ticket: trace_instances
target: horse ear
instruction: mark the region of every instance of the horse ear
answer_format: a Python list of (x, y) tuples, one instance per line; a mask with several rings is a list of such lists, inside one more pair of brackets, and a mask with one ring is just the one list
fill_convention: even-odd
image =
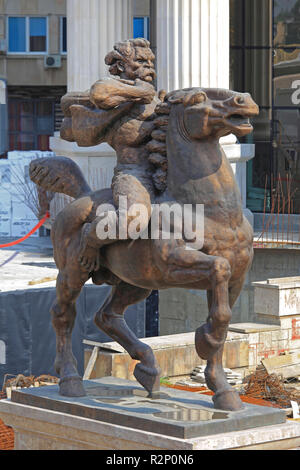
[(202, 103), (206, 101), (207, 100), (207, 96), (205, 92), (201, 91), (200, 92), (194, 93), (190, 93), (185, 97), (183, 102), (185, 107), (188, 106), (190, 106)]
[(167, 94), (167, 91), (163, 89), (159, 91), (158, 96), (160, 100), (160, 101), (164, 102)]
[(184, 94), (184, 93), (180, 91), (178, 92), (172, 92), (165, 97), (165, 101), (167, 101), (171, 104), (175, 104), (182, 103), (185, 95)]
[(118, 60), (116, 65), (119, 72), (122, 73), (123, 73), (125, 69), (122, 61)]

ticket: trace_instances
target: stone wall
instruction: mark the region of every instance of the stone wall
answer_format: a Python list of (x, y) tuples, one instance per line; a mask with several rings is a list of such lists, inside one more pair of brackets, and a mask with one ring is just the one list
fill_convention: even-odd
[[(296, 249), (273, 249), (255, 249), (255, 254), (253, 263), (248, 275), (242, 292), (233, 310), (233, 315), (231, 323), (251, 322), (266, 323), (266, 320), (256, 315), (254, 311), (254, 288), (251, 284), (256, 281), (263, 281), (270, 278), (276, 278), (294, 276), (300, 275), (300, 250)], [(170, 289), (165, 291), (160, 291), (159, 302), (160, 330), (160, 335), (174, 334), (195, 331), (198, 326), (206, 321), (208, 313), (205, 291), (197, 291), (185, 289)]]
[[(239, 372), (243, 378), (255, 370), (257, 366), (261, 364), (261, 360), (279, 356), (282, 354), (299, 353), (300, 349), (300, 315), (281, 319), (281, 325), (272, 325), (248, 323), (236, 324), (230, 327), (224, 347), (223, 366)], [(189, 376), (195, 367), (206, 364), (196, 353), (194, 339), (194, 333), (187, 333), (141, 339), (143, 342), (151, 346), (157, 361), (162, 371), (162, 377), (179, 378)], [(93, 343), (99, 346), (98, 355), (90, 377), (92, 379), (111, 376), (130, 380), (134, 380), (134, 368), (138, 361), (133, 360), (129, 355), (118, 343)], [(84, 359), (84, 368), (86, 369), (93, 350), (86, 348)]]

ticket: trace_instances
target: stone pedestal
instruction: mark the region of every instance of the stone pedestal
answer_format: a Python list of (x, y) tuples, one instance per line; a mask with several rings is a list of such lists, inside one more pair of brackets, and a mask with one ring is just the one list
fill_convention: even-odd
[(200, 438), (182, 439), (159, 435), (118, 425), (109, 424), (90, 419), (74, 416), (59, 412), (13, 403), (8, 400), (0, 400), (0, 415), (6, 424), (13, 427), (15, 435), (15, 450), (133, 450), (137, 451), (146, 450), (158, 451), (163, 450), (177, 451), (184, 450), (279, 450), (293, 449), (300, 445), (300, 424), (296, 422), (287, 422), (283, 424), (268, 426), (242, 431), (225, 433), (213, 436), (208, 436)]
[(68, 398), (59, 396), (57, 385), (46, 387), (17, 390), (12, 392), (12, 400), (0, 400), (0, 418), (8, 425), (13, 427), (15, 434), (15, 450), (154, 450), (211, 450), (234, 449), (289, 449), (300, 445), (300, 423), (286, 422), (284, 411), (272, 408), (245, 404), (244, 409), (238, 412), (224, 412), (213, 409), (210, 397), (193, 393), (170, 390), (158, 399), (151, 399), (144, 397), (142, 388), (135, 382), (124, 381), (113, 378), (106, 378), (101, 380), (84, 382), (88, 396), (81, 398)]

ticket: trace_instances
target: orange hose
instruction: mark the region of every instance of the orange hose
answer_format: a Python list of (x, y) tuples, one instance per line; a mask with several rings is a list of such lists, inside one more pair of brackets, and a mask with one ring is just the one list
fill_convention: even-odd
[(26, 240), (42, 226), (50, 216), (49, 212), (47, 212), (43, 219), (26, 235), (23, 237), (17, 240), (6, 244), (0, 245), (0, 248), (8, 247), (16, 245)]

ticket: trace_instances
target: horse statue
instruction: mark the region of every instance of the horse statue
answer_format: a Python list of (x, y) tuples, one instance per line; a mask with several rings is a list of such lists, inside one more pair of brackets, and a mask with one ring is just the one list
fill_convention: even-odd
[[(117, 240), (100, 248), (99, 264), (91, 273), (84, 270), (78, 256), (83, 225), (95, 221), (98, 206), (108, 203), (114, 204), (111, 188), (92, 192), (78, 166), (70, 159), (61, 157), (34, 160), (30, 166), (31, 180), (42, 185), (41, 175), (54, 174), (51, 190), (67, 194), (75, 199), (57, 215), (51, 230), (55, 261), (59, 272), (57, 280), (57, 297), (52, 309), (52, 320), (57, 339), (56, 370), (60, 377), (60, 394), (68, 396), (82, 396), (86, 393), (72, 353), (71, 336), (76, 314), (75, 303), (85, 283), (91, 278), (96, 285), (106, 283), (113, 285), (110, 294), (94, 317), (96, 325), (126, 350), (133, 359), (139, 361), (135, 366), (134, 375), (138, 382), (151, 394), (159, 390), (160, 370), (151, 348), (138, 339), (129, 328), (124, 318), (126, 308), (147, 298), (153, 289), (183, 288), (207, 291), (209, 314), (206, 322), (195, 331), (195, 346), (199, 357), (207, 361), (205, 375), (207, 386), (214, 392), (213, 401), (215, 409), (239, 411), (243, 405), (237, 392), (228, 384), (222, 363), (223, 350), (232, 313), (232, 309), (240, 293), (253, 257), (253, 230), (244, 216), (240, 193), (230, 164), (219, 142), (220, 137), (233, 133), (240, 138), (252, 132), (251, 119), (259, 113), (259, 109), (249, 94), (220, 89), (189, 88), (168, 93), (157, 107), (158, 124), (148, 145), (151, 151), (153, 168), (163, 167), (164, 191), (156, 192), (155, 203), (177, 204), (181, 207), (200, 204), (204, 206), (203, 242), (200, 249), (188, 248), (184, 238), (172, 237), (140, 238), (132, 240)], [(165, 143), (166, 151), (154, 158), (155, 139)]]

